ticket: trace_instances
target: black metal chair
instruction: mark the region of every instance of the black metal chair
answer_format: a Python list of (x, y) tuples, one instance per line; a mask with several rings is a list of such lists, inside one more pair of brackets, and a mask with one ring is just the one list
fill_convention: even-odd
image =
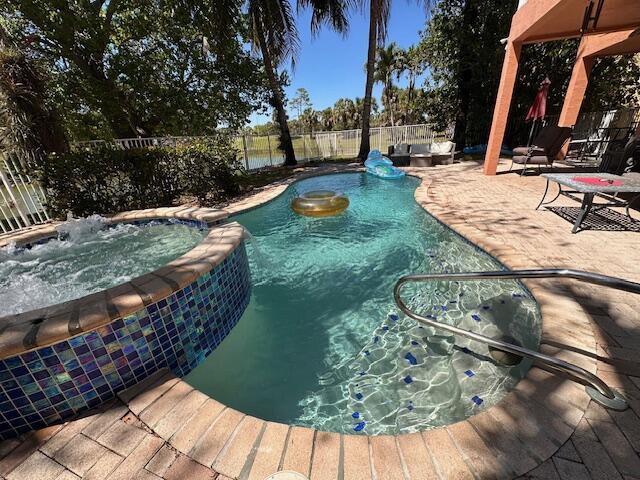
[(640, 137), (636, 136), (630, 136), (623, 140), (617, 140), (610, 142), (605, 153), (602, 156), (602, 160), (599, 166), (598, 171), (602, 173), (610, 173), (618, 175), (622, 175), (626, 173), (637, 172), (640, 168)]
[(522, 176), (526, 171), (528, 165), (537, 165), (539, 171), (541, 165), (549, 165), (551, 168), (556, 157), (566, 142), (570, 140), (573, 130), (569, 127), (550, 126), (549, 125), (542, 128), (532, 143), (530, 147), (517, 147), (513, 149), (514, 154), (509, 172), (513, 169), (513, 165), (517, 163), (524, 166), (520, 174)]

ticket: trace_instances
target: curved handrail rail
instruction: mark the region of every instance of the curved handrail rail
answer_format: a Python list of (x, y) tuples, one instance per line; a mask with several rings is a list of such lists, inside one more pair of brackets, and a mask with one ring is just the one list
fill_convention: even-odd
[(597, 394), (588, 390), (593, 399), (608, 407), (618, 409), (626, 409), (626, 402), (600, 378), (581, 367), (557, 358), (516, 345), (482, 335), (450, 325), (441, 323), (433, 319), (422, 316), (410, 310), (401, 298), (401, 288), (408, 283), (443, 280), (521, 279), (526, 278), (568, 278), (621, 290), (632, 293), (640, 294), (640, 284), (617, 278), (589, 272), (569, 269), (539, 269), (537, 270), (505, 271), (471, 272), (463, 273), (418, 274), (405, 276), (399, 279), (394, 288), (394, 300), (402, 312), (411, 318), (421, 323), (481, 342), (501, 350), (534, 360), (557, 372), (568, 373), (588, 384)]

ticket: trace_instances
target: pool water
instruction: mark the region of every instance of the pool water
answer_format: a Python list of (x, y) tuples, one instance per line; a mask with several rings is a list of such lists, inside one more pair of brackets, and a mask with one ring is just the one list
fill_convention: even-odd
[(134, 278), (159, 268), (193, 248), (203, 239), (208, 231), (190, 225), (156, 221), (139, 224), (119, 224), (108, 227), (100, 216), (66, 222), (58, 227), (59, 237), (28, 248), (17, 248), (13, 245), (0, 249), (0, 317), (27, 311), (76, 299), (126, 282)]
[[(429, 216), (413, 199), (418, 179), (383, 180), (360, 172), (317, 177), (297, 182), (276, 200), (234, 218), (252, 233), (249, 250), (253, 289), (250, 304), (240, 321), (221, 345), (186, 378), (187, 382), (228, 406), (264, 419), (350, 434), (393, 434), (427, 429), (461, 420), (497, 402), (525, 373), (529, 364), (508, 368), (491, 363), (486, 346), (422, 326), (398, 313), (393, 300), (393, 286), (400, 276), (411, 273), (492, 270), (504, 267)], [(527, 347), (536, 348), (540, 337), (540, 319), (537, 306), (521, 284), (511, 281), (465, 283), (439, 282), (406, 289), (408, 304), (424, 314), (435, 314), (439, 320), (490, 336), (509, 335)], [(295, 215), (289, 206), (294, 197), (310, 190), (335, 190), (349, 196), (350, 208), (335, 217), (311, 218)]]

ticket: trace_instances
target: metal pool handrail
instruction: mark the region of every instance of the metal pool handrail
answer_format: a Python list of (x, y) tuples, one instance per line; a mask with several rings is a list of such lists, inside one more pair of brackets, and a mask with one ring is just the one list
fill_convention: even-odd
[(405, 276), (399, 279), (394, 288), (394, 300), (402, 312), (411, 318), (424, 324), (481, 342), (500, 350), (520, 356), (529, 358), (553, 371), (567, 373), (587, 384), (586, 390), (593, 400), (606, 407), (616, 410), (625, 410), (628, 406), (626, 400), (597, 376), (578, 366), (560, 359), (531, 350), (524, 347), (482, 335), (450, 325), (441, 323), (433, 319), (422, 316), (410, 310), (403, 301), (401, 297), (401, 289), (405, 284), (410, 283), (443, 280), (478, 280), (540, 278), (568, 278), (633, 293), (640, 294), (640, 284), (622, 279), (584, 271), (565, 269), (539, 269), (535, 270), (470, 272), (466, 273), (418, 274)]

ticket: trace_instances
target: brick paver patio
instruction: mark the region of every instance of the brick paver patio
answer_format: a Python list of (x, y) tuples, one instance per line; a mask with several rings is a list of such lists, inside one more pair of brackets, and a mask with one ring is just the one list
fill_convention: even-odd
[[(228, 409), (163, 371), (99, 410), (74, 421), (27, 434), (21, 438), (0, 443), (0, 479), (165, 479), (248, 478), (260, 480), (278, 469), (298, 470), (314, 479), (347, 479), (510, 478), (513, 471), (528, 472), (522, 478), (557, 479), (640, 479), (640, 299), (628, 294), (565, 281), (561, 282), (531, 282), (535, 296), (543, 306), (544, 320), (557, 343), (546, 339), (542, 350), (569, 356), (571, 348), (586, 351), (588, 364), (597, 366), (598, 375), (625, 393), (632, 407), (624, 412), (607, 411), (593, 403), (583, 402), (582, 389), (569, 382), (555, 382), (549, 395), (537, 400), (538, 410), (520, 411), (516, 398), (539, 393), (527, 388), (549, 375), (535, 368), (516, 394), (505, 401), (502, 408), (427, 434), (372, 437), (342, 436), (260, 421)], [(632, 231), (584, 231), (573, 236), (570, 223), (551, 211), (534, 211), (545, 184), (540, 177), (520, 177), (515, 174), (484, 177), (475, 162), (410, 172), (424, 178), (415, 198), (430, 212), (513, 268), (568, 267), (593, 271), (640, 281), (640, 234)], [(285, 188), (286, 181), (231, 206), (228, 210), (237, 211), (268, 200)], [(588, 321), (591, 327), (567, 328), (561, 319)], [(572, 201), (564, 199), (558, 205), (577, 207)], [(583, 339), (596, 339), (592, 347)], [(559, 427), (553, 421), (563, 418)]]

